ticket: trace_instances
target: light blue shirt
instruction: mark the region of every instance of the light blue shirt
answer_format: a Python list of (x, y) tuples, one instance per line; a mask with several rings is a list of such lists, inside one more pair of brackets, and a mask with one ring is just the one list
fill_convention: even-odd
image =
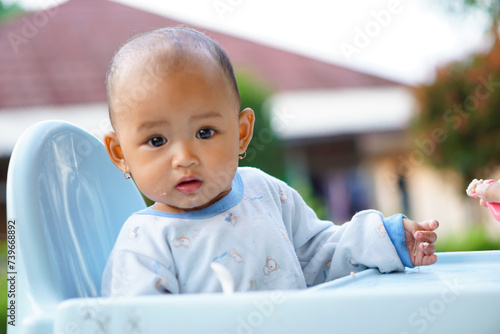
[(405, 265), (412, 266), (406, 248), (401, 220), (403, 215), (396, 215), (384, 220), (380, 212), (373, 210), (362, 211), (355, 215), (351, 221), (340, 226), (327, 221), (319, 220), (296, 191), (283, 182), (257, 169), (245, 167), (239, 169), (233, 181), (230, 193), (213, 205), (198, 211), (182, 213), (165, 213), (148, 208), (133, 214), (124, 224), (103, 273), (102, 296), (139, 295), (147, 294), (217, 292), (221, 291), (220, 284), (210, 267), (210, 262), (218, 262), (228, 269), (235, 280), (235, 291), (285, 289), (301, 289), (335, 279), (369, 267), (378, 268), (381, 272), (402, 271)]

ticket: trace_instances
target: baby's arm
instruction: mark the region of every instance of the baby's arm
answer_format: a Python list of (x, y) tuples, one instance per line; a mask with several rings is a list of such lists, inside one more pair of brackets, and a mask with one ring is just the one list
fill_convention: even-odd
[(173, 293), (179, 293), (179, 287), (172, 255), (164, 237), (164, 234), (158, 224), (148, 224), (147, 215), (132, 215), (124, 224), (118, 236), (113, 249), (105, 267), (102, 279), (102, 296), (125, 296)]
[(126, 250), (120, 250), (113, 253), (106, 266), (102, 280), (102, 296), (116, 297), (122, 296), (150, 295), (154, 294), (177, 293), (179, 292), (176, 278), (171, 272), (167, 270), (163, 264), (147, 256)]
[[(314, 285), (348, 275), (352, 272), (358, 272), (368, 268), (377, 268), (380, 272), (385, 273), (404, 270), (405, 266), (412, 266), (406, 246), (396, 247), (393, 243), (390, 231), (386, 230), (382, 214), (374, 210), (365, 210), (355, 215), (351, 221), (339, 226), (335, 225), (318, 233), (306, 244), (297, 250), (300, 259), (308, 264), (304, 267), (304, 274), (307, 280), (308, 276), (315, 274)], [(400, 218), (398, 223), (402, 226)]]
[[(384, 218), (380, 212), (373, 210), (362, 211), (354, 216), (351, 221), (340, 226), (326, 221), (319, 220), (314, 213), (294, 190), (290, 189), (288, 200), (283, 206), (283, 216), (286, 227), (294, 246), (308, 286), (315, 285), (348, 275), (352, 272), (358, 272), (367, 268), (376, 268), (383, 272), (402, 271), (406, 265), (412, 266), (411, 261), (403, 262), (400, 257), (384, 226)], [(410, 258), (405, 243), (403, 247), (406, 254), (406, 258)], [(401, 217), (397, 222), (403, 231)]]

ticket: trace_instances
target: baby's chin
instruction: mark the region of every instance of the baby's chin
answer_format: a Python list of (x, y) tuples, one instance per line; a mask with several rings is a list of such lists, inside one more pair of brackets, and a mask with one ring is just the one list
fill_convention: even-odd
[[(200, 188), (201, 192), (182, 196), (174, 200), (173, 196), (169, 196), (165, 193), (163, 193), (159, 196), (155, 198), (148, 197), (155, 202), (153, 209), (166, 212), (179, 213), (197, 211), (208, 207), (214, 204), (230, 193), (232, 187), (230, 187), (214, 196), (206, 196)], [(174, 193), (170, 195), (176, 195)]]
[(216, 200), (206, 201), (208, 200), (191, 199), (193, 200), (183, 201), (183, 203), (175, 203), (156, 201), (154, 205), (153, 204), (153, 209), (166, 212), (175, 213), (180, 213), (196, 211), (203, 209), (210, 206), (216, 202)]

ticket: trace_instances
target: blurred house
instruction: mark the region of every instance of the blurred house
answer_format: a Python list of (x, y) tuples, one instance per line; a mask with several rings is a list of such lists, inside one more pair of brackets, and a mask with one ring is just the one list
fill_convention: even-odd
[[(286, 140), (291, 177), (305, 177), (324, 198), (328, 205), (331, 218), (337, 221), (349, 219), (355, 211), (372, 207), (379, 208), (387, 215), (397, 212), (410, 212), (415, 219), (421, 219), (427, 213), (435, 214), (436, 205), (443, 205), (434, 198), (427, 201), (426, 193), (440, 187), (443, 181), (412, 160), (419, 158), (411, 155), (411, 143), (406, 130), (413, 111), (413, 99), (407, 88), (394, 81), (310, 58), (266, 45), (194, 26), (223, 45), (237, 69), (250, 70), (267, 82), (278, 92), (269, 101), (273, 127), (280, 138)], [(135, 34), (166, 26), (176, 26), (184, 23), (107, 0), (71, 0), (61, 5), (24, 16), (0, 26), (0, 195), (1, 209), (5, 211), (5, 181), (9, 156), (17, 139), (28, 126), (44, 119), (61, 119), (76, 123), (99, 137), (110, 129), (107, 111), (104, 81), (107, 66), (114, 52), (122, 43)], [(446, 192), (460, 203), (452, 188), (445, 186), (440, 189)], [(443, 199), (444, 203), (450, 203), (450, 199)], [(3, 220), (6, 214), (0, 212)]]

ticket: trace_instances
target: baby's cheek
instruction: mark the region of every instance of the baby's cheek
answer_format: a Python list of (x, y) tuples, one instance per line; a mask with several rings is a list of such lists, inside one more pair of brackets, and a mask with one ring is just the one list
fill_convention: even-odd
[(141, 175), (141, 177), (134, 178), (137, 186), (142, 193), (148, 198), (154, 201), (158, 201), (161, 197), (165, 197), (167, 194), (164, 184), (161, 181), (154, 178), (150, 175)]

